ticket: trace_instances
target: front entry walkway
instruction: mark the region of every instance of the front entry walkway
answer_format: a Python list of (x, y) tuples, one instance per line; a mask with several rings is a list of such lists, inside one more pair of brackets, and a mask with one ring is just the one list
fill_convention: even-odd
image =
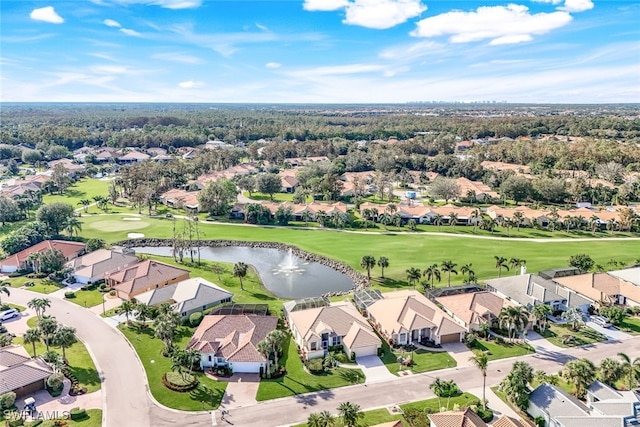
[(442, 348), (446, 350), (457, 362), (457, 368), (470, 366), (473, 364), (468, 360), (476, 355), (463, 343), (459, 342), (455, 343), (448, 343), (442, 344)]
[(227, 409), (234, 408), (256, 404), (256, 396), (260, 382), (260, 378), (259, 374), (253, 374), (244, 373), (240, 374), (235, 374), (227, 379), (219, 378), (219, 380), (228, 382), (221, 404), (221, 408)]
[(371, 355), (369, 356), (364, 356), (360, 357), (356, 356), (356, 361), (358, 366), (363, 372), (365, 376), (365, 384), (398, 378), (390, 372), (378, 356)]

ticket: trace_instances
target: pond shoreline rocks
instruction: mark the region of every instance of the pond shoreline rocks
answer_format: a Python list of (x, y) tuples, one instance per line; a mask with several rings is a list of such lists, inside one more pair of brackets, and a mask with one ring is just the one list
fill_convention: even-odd
[[(354, 284), (352, 290), (337, 292), (330, 292), (323, 295), (327, 297), (343, 295), (365, 288), (369, 286), (369, 282), (366, 276), (350, 266), (324, 256), (305, 251), (295, 246), (277, 242), (244, 241), (232, 240), (202, 240), (199, 242), (201, 247), (235, 247), (268, 248), (283, 251), (287, 251), (291, 249), (293, 255), (305, 262), (314, 262), (325, 266), (335, 270), (347, 276)], [(136, 239), (129, 239), (114, 243), (115, 246), (132, 247), (173, 247), (173, 239), (145, 238), (138, 238)]]

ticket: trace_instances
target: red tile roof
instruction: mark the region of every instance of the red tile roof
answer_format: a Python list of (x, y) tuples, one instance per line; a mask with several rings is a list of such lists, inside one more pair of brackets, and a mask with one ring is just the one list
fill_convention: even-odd
[(46, 240), (8, 257), (1, 261), (0, 260), (0, 265), (5, 266), (14, 266), (19, 267), (27, 262), (28, 257), (32, 254), (43, 252), (49, 249), (55, 249), (60, 251), (66, 259), (71, 259), (76, 257), (79, 253), (85, 249), (85, 244), (79, 242), (56, 240)]

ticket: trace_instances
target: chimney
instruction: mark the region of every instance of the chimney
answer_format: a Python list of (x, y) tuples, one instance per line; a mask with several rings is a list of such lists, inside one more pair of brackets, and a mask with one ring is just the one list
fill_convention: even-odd
[(520, 268), (520, 275), (525, 275), (527, 273), (527, 269), (526, 265), (521, 265)]

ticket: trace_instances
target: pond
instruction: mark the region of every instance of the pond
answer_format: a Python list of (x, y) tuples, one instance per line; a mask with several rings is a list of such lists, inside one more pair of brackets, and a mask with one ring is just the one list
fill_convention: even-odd
[[(346, 275), (319, 263), (302, 261), (290, 252), (269, 248), (256, 248), (237, 246), (228, 246), (226, 247), (203, 247), (200, 251), (201, 259), (205, 260), (235, 263), (241, 261), (254, 267), (260, 276), (265, 287), (279, 298), (294, 299), (319, 296), (325, 293), (347, 291), (351, 289), (354, 285), (353, 281)], [(171, 257), (173, 256), (171, 247), (134, 247), (136, 253)]]

